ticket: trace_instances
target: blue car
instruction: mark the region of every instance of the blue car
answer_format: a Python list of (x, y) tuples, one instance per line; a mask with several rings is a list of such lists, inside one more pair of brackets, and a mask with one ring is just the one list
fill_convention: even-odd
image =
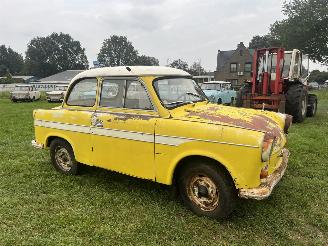
[(219, 104), (232, 105), (236, 97), (236, 93), (237, 92), (232, 89), (231, 88), (231, 84), (230, 82), (220, 81), (209, 81), (211, 82), (206, 82), (201, 85), (201, 87), (204, 92), (208, 98), (209, 98), (210, 102)]

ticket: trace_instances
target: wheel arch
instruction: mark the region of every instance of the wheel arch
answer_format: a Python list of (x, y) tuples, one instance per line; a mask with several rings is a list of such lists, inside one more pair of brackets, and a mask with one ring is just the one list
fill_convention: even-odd
[(55, 139), (61, 139), (67, 142), (72, 148), (74, 153), (75, 153), (75, 149), (74, 145), (73, 145), (71, 140), (65, 136), (61, 135), (62, 134), (57, 135), (53, 134), (51, 134), (47, 136), (45, 142), (45, 147), (50, 147), (51, 142)]
[(176, 186), (178, 177), (180, 173), (186, 166), (191, 165), (193, 165), (189, 162), (196, 160), (203, 160), (205, 161), (219, 170), (225, 173), (228, 178), (229, 176), (231, 180), (235, 187), (236, 189), (236, 186), (235, 181), (231, 172), (228, 167), (221, 162), (216, 159), (215, 158), (204, 155), (192, 154), (194, 155), (183, 156), (185, 157), (180, 158), (178, 162), (176, 164), (172, 173), (171, 182), (172, 186)]

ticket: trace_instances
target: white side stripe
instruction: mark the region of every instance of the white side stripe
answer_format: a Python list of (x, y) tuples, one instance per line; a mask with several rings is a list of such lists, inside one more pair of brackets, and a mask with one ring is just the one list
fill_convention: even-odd
[(195, 140), (189, 139), (188, 139), (173, 137), (167, 136), (155, 135), (155, 140), (156, 144), (160, 144), (173, 146), (177, 146), (187, 142), (191, 142)]
[(143, 133), (126, 131), (115, 130), (102, 128), (92, 128), (91, 133), (95, 135), (106, 136), (117, 138), (127, 139), (132, 140), (146, 142), (154, 143), (154, 135), (152, 134)]
[(109, 129), (97, 127), (93, 127), (82, 125), (69, 124), (65, 123), (54, 122), (39, 120), (34, 120), (34, 126), (38, 126), (48, 128), (76, 132), (97, 135), (102, 136), (106, 136), (116, 138), (125, 139), (144, 142), (154, 143), (159, 144), (173, 146), (178, 146), (185, 143), (190, 142), (198, 141), (203, 142), (207, 142), (245, 147), (258, 148), (259, 146), (232, 143), (228, 142), (222, 142), (211, 140), (199, 139), (174, 136), (152, 135), (154, 134), (148, 133), (138, 132), (114, 129)]
[(89, 134), (90, 132), (90, 128), (89, 126), (79, 125), (68, 124), (62, 123), (45, 121), (39, 120), (35, 120), (34, 123), (35, 126), (39, 126), (49, 128), (63, 130), (71, 131), (76, 132), (85, 133)]

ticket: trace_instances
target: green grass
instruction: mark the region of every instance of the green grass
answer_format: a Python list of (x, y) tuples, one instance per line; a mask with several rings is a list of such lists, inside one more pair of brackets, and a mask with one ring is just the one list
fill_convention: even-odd
[(240, 200), (231, 218), (225, 221), (219, 221), (197, 216), (185, 208), (179, 201), (172, 198), (169, 187), (151, 182), (133, 178), (96, 168), (86, 167), (80, 176), (64, 176), (56, 172), (51, 165), (48, 151), (33, 149), (30, 144), (34, 134), (33, 129), (32, 110), (36, 108), (49, 108), (57, 105), (41, 101), (30, 103), (11, 103), (5, 94), (0, 97), (0, 245), (228, 245), (274, 245), (306, 245), (311, 244), (328, 245), (328, 96), (328, 91), (320, 91), (319, 96), (319, 110), (316, 118), (308, 118), (303, 124), (294, 124), (290, 131), (288, 144), (291, 154), (289, 165), (286, 174), (269, 199), (262, 201)]

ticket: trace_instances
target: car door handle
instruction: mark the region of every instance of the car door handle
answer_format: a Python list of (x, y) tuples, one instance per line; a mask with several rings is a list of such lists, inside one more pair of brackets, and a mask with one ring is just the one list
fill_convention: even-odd
[(103, 127), (103, 121), (95, 117), (93, 117), (91, 123), (92, 121), (92, 126), (97, 127)]
[(100, 120), (96, 122), (94, 126), (97, 127), (103, 127), (103, 125), (102, 120), (101, 122)]

